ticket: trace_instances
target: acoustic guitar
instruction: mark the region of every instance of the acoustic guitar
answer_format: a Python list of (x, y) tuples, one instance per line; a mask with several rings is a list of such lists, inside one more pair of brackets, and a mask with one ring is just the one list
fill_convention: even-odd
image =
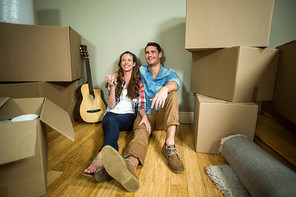
[(82, 101), (80, 107), (80, 115), (83, 120), (88, 123), (96, 123), (101, 121), (106, 110), (106, 107), (101, 97), (101, 89), (93, 89), (92, 81), (91, 76), (91, 72), (89, 60), (89, 57), (86, 45), (80, 45), (80, 50), (82, 57), (84, 57), (86, 67), (87, 77), (87, 84), (83, 84), (81, 87)]

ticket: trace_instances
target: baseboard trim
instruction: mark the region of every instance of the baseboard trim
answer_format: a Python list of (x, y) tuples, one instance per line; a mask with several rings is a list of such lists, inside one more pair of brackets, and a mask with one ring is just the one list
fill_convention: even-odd
[(179, 119), (180, 123), (189, 124), (193, 124), (194, 117), (194, 113), (192, 112), (179, 112)]

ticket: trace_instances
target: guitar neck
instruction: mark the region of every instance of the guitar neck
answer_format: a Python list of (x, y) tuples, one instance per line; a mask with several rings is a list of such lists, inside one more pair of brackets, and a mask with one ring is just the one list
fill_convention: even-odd
[(94, 96), (93, 86), (92, 84), (91, 71), (89, 62), (89, 58), (87, 57), (85, 57), (86, 68), (87, 76), (87, 81), (89, 88), (89, 94), (93, 96)]

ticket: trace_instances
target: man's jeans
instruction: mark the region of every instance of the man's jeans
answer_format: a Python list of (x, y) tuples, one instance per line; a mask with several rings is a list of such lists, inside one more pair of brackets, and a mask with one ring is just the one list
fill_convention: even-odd
[[(158, 111), (153, 109), (151, 114), (147, 115), (149, 121), (151, 125), (151, 132), (155, 129), (163, 130), (167, 130), (168, 126), (174, 125), (179, 126), (179, 116), (178, 97), (177, 93), (174, 91), (168, 94), (168, 96), (166, 100), (164, 108), (162, 108)], [(148, 140), (150, 136), (144, 124), (139, 125), (142, 118), (140, 114), (138, 114), (133, 127), (133, 137), (127, 148), (127, 153), (123, 157), (133, 156), (138, 158), (140, 163), (139, 164), (140, 166), (144, 165), (146, 155)]]
[(104, 116), (102, 120), (102, 126), (104, 134), (104, 142), (100, 150), (101, 152), (101, 150), (104, 146), (109, 145), (111, 146), (118, 151), (118, 143), (117, 143), (119, 136), (119, 132), (121, 131), (125, 131), (132, 130), (134, 121), (135, 119), (135, 114), (130, 113), (128, 114), (118, 114), (110, 112), (107, 112)]

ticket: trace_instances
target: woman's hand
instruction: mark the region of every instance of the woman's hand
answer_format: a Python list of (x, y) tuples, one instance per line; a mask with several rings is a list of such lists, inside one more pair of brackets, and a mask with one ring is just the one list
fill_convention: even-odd
[(110, 73), (112, 74), (107, 74), (105, 77), (106, 84), (107, 83), (111, 85), (109, 86), (113, 86), (116, 85), (117, 75), (116, 74), (118, 73)]
[(149, 121), (148, 120), (146, 113), (144, 114), (146, 115), (142, 116), (142, 119), (140, 123), (139, 122), (139, 127), (142, 123), (143, 124), (145, 125), (147, 130), (150, 135), (151, 133), (151, 126)]

